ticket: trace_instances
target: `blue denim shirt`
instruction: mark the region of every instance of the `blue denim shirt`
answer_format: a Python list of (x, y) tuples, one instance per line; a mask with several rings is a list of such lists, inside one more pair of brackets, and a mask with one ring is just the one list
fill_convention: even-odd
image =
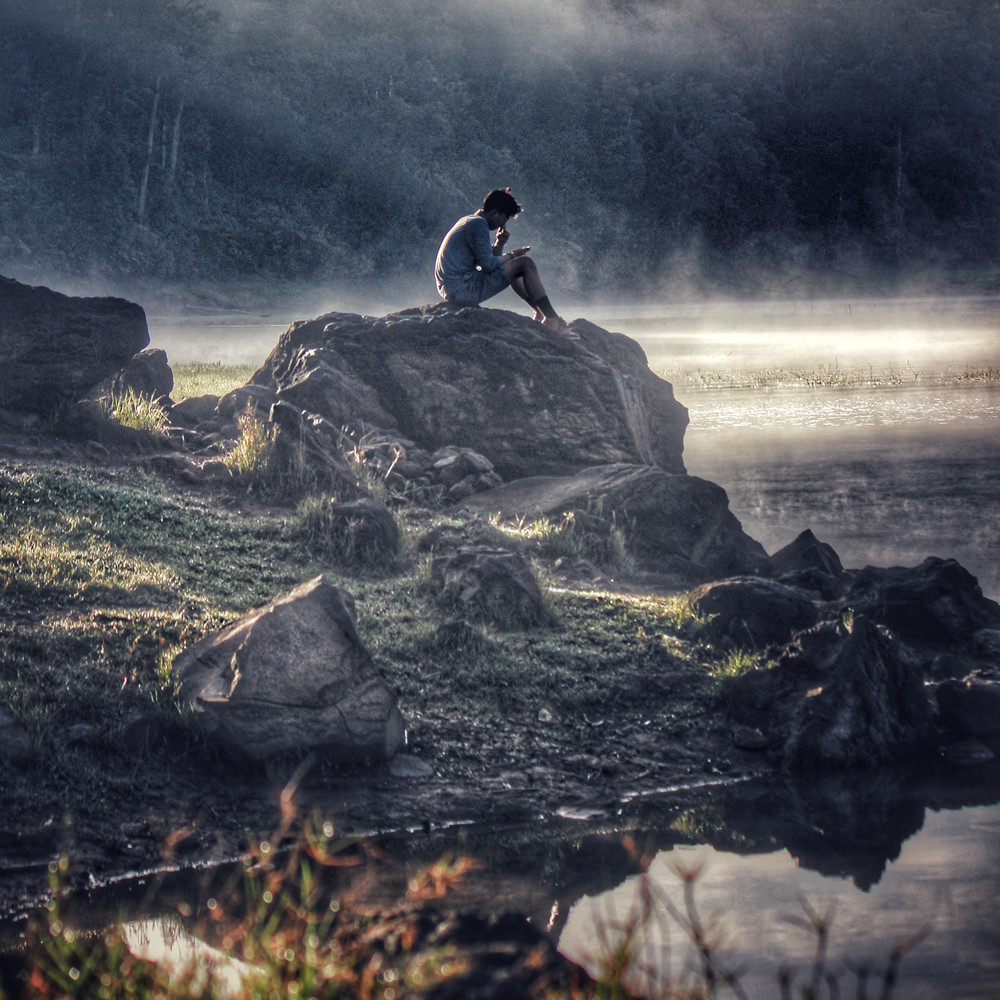
[(479, 286), (481, 275), (504, 270), (503, 259), (493, 253), (491, 235), (487, 222), (482, 216), (473, 214), (459, 219), (442, 241), (435, 263), (435, 280), (440, 295), (455, 298), (473, 298), (466, 293)]

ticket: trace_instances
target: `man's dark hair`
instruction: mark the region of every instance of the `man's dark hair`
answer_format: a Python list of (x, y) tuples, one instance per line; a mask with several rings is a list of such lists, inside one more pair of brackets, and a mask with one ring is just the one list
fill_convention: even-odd
[(522, 207), (513, 196), (509, 188), (505, 190), (496, 189), (491, 191), (484, 199), (482, 210), (486, 212), (495, 210), (511, 219), (522, 211)]

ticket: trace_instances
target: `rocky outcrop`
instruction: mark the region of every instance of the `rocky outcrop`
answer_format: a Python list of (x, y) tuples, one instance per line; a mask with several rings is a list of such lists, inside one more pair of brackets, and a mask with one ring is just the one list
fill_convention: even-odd
[(850, 628), (842, 622), (828, 622), (801, 634), (783, 650), (777, 662), (770, 669), (753, 671), (724, 681), (719, 696), (731, 719), (743, 726), (754, 727), (766, 735), (773, 753), (788, 772), (848, 767), (870, 767), (896, 762), (932, 748), (932, 712), (919, 663), (908, 649), (888, 632), (863, 617), (855, 618)]
[(770, 574), (784, 583), (815, 592), (824, 599), (831, 600), (841, 596), (845, 583), (845, 570), (835, 550), (828, 544), (817, 539), (811, 530), (806, 529), (790, 543), (770, 556)]
[(395, 696), (379, 674), (358, 633), (351, 596), (321, 575), (254, 611), (222, 631), (201, 640), (174, 659), (174, 670), (183, 700), (189, 703), (209, 736), (239, 756), (259, 760), (282, 753), (309, 750), (336, 758), (389, 758), (402, 743), (403, 723)]
[(692, 590), (688, 598), (691, 609), (697, 614), (711, 619), (705, 629), (717, 640), (725, 638), (738, 646), (749, 649), (761, 649), (769, 645), (789, 641), (795, 633), (811, 627), (821, 620), (823, 607), (806, 592), (780, 582), (764, 578), (740, 577), (702, 585)]
[(515, 481), (468, 500), (466, 504), (507, 519), (544, 517), (554, 519), (571, 512), (580, 516), (581, 523), (594, 518), (607, 529), (613, 526), (622, 532), (626, 546), (640, 568), (702, 580), (738, 573), (753, 573), (767, 564), (765, 549), (743, 532), (740, 524), (729, 508), (725, 491), (713, 483), (684, 474), (672, 474), (654, 467), (618, 464), (591, 468), (567, 477), (533, 477)]
[(919, 664), (907, 649), (864, 617), (856, 617), (848, 634), (825, 665), (822, 686), (811, 689), (798, 701), (782, 753), (783, 765), (790, 770), (808, 770), (833, 766), (844, 767), (871, 766), (897, 762), (910, 755), (929, 749), (931, 710)]
[(71, 297), (43, 287), (30, 287), (0, 276), (0, 410), (50, 418), (59, 414), (67, 405), (81, 399), (94, 386), (117, 373), (137, 353), (149, 344), (149, 336), (144, 310), (137, 304), (118, 298)]
[(430, 452), (455, 443), (485, 455), (504, 479), (540, 474), (565, 475), (593, 465), (625, 462), (655, 465), (671, 473), (683, 473), (682, 449), (688, 411), (674, 400), (671, 386), (650, 371), (641, 348), (632, 340), (581, 320), (573, 324), (582, 337), (575, 343), (551, 337), (532, 320), (503, 310), (455, 307), (443, 302), (377, 318), (335, 313), (292, 325), (250, 382), (274, 390), (278, 397), (359, 434), (372, 429), (393, 430)]
[(844, 598), (845, 605), (889, 627), (904, 641), (923, 647), (958, 647), (966, 645), (978, 630), (1000, 628), (1000, 605), (984, 596), (976, 578), (955, 560), (930, 557), (914, 568), (889, 568), (867, 567), (857, 573)]

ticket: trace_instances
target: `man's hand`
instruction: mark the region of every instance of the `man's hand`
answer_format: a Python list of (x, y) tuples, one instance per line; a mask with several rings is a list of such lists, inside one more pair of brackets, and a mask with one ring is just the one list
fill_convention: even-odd
[(527, 254), (530, 250), (530, 246), (526, 246), (524, 247), (520, 247), (508, 252), (503, 255), (503, 259), (513, 259)]
[(497, 231), (494, 245), (494, 249), (497, 253), (501, 253), (510, 236), (510, 234), (504, 226), (500, 226)]

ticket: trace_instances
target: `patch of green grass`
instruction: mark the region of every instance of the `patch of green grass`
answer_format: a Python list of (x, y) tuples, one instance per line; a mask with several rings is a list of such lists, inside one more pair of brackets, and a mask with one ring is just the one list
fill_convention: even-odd
[(722, 658), (712, 665), (711, 674), (716, 681), (720, 681), (725, 678), (736, 677), (752, 671), (764, 668), (765, 665), (761, 653), (738, 648), (725, 653)]
[(168, 421), (166, 412), (149, 398), (138, 394), (129, 387), (124, 394), (102, 402), (102, 406), (111, 418), (123, 426), (138, 430), (159, 434), (165, 433)]
[[(430, 559), (418, 550), (417, 539), (436, 526), (475, 534), (477, 527), (466, 514), (404, 507), (395, 513), (405, 541), (399, 558), (378, 575), (313, 555), (300, 537), (290, 510), (243, 510), (231, 494), (192, 490), (133, 469), (0, 461), (0, 702), (26, 723), (37, 755), (5, 789), (11, 828), (32, 830), (54, 814), (73, 816), (75, 836), (103, 836), (108, 817), (146, 816), (154, 801), (201, 815), (207, 798), (219, 813), (242, 815), (231, 772), (215, 783), (206, 773), (204, 750), (177, 711), (171, 665), (174, 653), (321, 572), (355, 596), (359, 635), (399, 696), (411, 748), (461, 782), (494, 767), (524, 768), (526, 760), (557, 759), (567, 746), (593, 737), (585, 718), (609, 720), (599, 737), (633, 775), (648, 769), (648, 749), (630, 734), (638, 724), (669, 730), (679, 715), (703, 712), (712, 691), (705, 650), (685, 639), (689, 614), (684, 598), (551, 589), (546, 598), (558, 623), (523, 632), (478, 626), (472, 639), (443, 646), (432, 638), (449, 617), (428, 584)], [(165, 739), (135, 755), (117, 743), (132, 719), (148, 712), (179, 733), (180, 745)], [(85, 741), (70, 744), (66, 733), (80, 722), (91, 727)], [(562, 721), (557, 725), (538, 724), (542, 707)]]
[(266, 476), (272, 459), (278, 428), (261, 420), (251, 409), (237, 416), (239, 436), (233, 446), (224, 454), (222, 461), (233, 476)]
[(174, 386), (171, 397), (178, 401), (185, 398), (211, 394), (221, 397), (231, 390), (245, 385), (259, 366), (251, 364), (224, 364), (216, 362), (173, 366)]

